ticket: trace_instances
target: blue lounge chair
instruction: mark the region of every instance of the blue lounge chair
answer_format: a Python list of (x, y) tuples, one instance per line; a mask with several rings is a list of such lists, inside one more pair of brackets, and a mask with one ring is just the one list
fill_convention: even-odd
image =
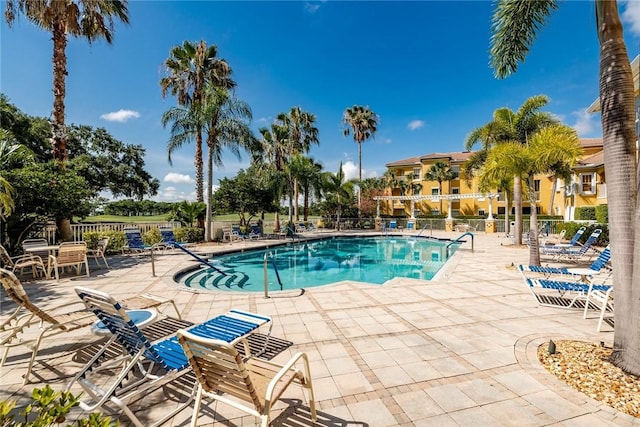
[(154, 246), (144, 244), (140, 231), (137, 227), (128, 227), (124, 229), (125, 236), (127, 243), (123, 248), (123, 253), (127, 251), (131, 253), (135, 252), (139, 253), (143, 253), (153, 250)]
[[(100, 408), (106, 408), (105, 404), (108, 402), (118, 407), (136, 427), (150, 426), (148, 422), (143, 422), (134, 415), (127, 404), (144, 396), (153, 390), (188, 373), (189, 362), (175, 335), (157, 342), (152, 343), (131, 319), (124, 308), (108, 294), (77, 286), (76, 292), (89, 310), (93, 312), (112, 335), (104, 345), (67, 386), (68, 391), (76, 381), (86, 392), (80, 403), (80, 409), (92, 412)], [(233, 310), (187, 329), (198, 337), (215, 339), (234, 344), (261, 326), (271, 322), (269, 317), (238, 310)], [(160, 425), (190, 404), (193, 399), (193, 391), (190, 398), (152, 425)], [(124, 350), (123, 355), (110, 361), (105, 353), (114, 342), (120, 344)], [(109, 375), (111, 380), (104, 384), (105, 376), (98, 373), (105, 369), (114, 369), (119, 366), (119, 373)], [(95, 375), (99, 382), (92, 381)], [(245, 352), (250, 351), (245, 344)]]
[(552, 248), (554, 246), (547, 247), (540, 253), (544, 255), (551, 255), (555, 261), (577, 261), (583, 259), (592, 248), (592, 245), (596, 242), (602, 231), (601, 229), (595, 229), (583, 245), (567, 247)]
[[(579, 282), (566, 282), (557, 280), (530, 278), (524, 277), (525, 283), (540, 305), (561, 308), (569, 308), (588, 309), (587, 298), (592, 291), (608, 292), (612, 287), (606, 284), (590, 284)], [(582, 307), (577, 303), (580, 301), (584, 301)]]
[(610, 246), (607, 246), (594, 261), (589, 267), (585, 268), (552, 267), (548, 266), (520, 265), (519, 268), (522, 274), (531, 273), (535, 273), (540, 274), (547, 278), (554, 275), (560, 275), (578, 277), (582, 280), (587, 279), (589, 282), (593, 276), (601, 273), (603, 269), (611, 273), (611, 269), (607, 265), (611, 259)]
[(189, 247), (194, 245), (191, 243), (181, 242), (177, 241), (172, 228), (170, 227), (158, 227), (161, 235), (161, 243), (168, 248), (173, 248), (176, 246)]
[(575, 246), (579, 244), (579, 240), (585, 232), (586, 227), (582, 226), (584, 227), (579, 228), (576, 232), (572, 238), (569, 243), (560, 243), (549, 245), (541, 245), (539, 250), (543, 251), (547, 249), (553, 250), (557, 250), (561, 248), (566, 248)]

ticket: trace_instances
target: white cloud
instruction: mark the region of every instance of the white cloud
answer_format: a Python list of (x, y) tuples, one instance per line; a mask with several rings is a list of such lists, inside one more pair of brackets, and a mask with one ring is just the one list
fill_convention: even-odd
[(572, 115), (577, 117), (576, 122), (572, 127), (578, 132), (579, 136), (584, 137), (592, 135), (596, 131), (597, 127), (597, 121), (598, 115), (588, 113), (584, 110), (579, 110), (572, 113)]
[(164, 182), (167, 182), (181, 184), (190, 184), (196, 182), (190, 176), (190, 175), (181, 174), (173, 172), (169, 172), (171, 173), (167, 173), (163, 179)]
[(257, 123), (261, 124), (265, 124), (269, 123), (269, 119), (265, 117), (261, 117), (256, 120)]
[(139, 118), (141, 114), (136, 111), (119, 109), (121, 110), (114, 112), (107, 113), (100, 116), (104, 120), (112, 122), (119, 122), (123, 123), (128, 121), (130, 119), (135, 118)]
[(416, 130), (424, 126), (425, 124), (426, 123), (422, 120), (412, 120), (407, 126), (411, 131)]
[(387, 138), (383, 140), (383, 143), (386, 144), (390, 144), (392, 143), (392, 139), (391, 138)]
[(160, 188), (157, 194), (153, 199), (157, 201), (171, 202), (184, 201), (182, 200), (195, 201), (195, 193), (191, 192), (186, 192), (178, 190), (177, 188), (172, 186), (167, 186), (169, 187)]
[(318, 11), (318, 10), (321, 6), (326, 0), (323, 0), (319, 1), (306, 1), (304, 7), (307, 12), (312, 14)]
[(621, 18), (624, 23), (628, 24), (631, 32), (637, 35), (640, 35), (640, 2), (636, 0), (625, 0), (621, 2), (625, 5), (624, 10), (621, 15)]
[[(343, 163), (342, 167), (344, 175), (345, 175), (345, 181), (358, 178), (358, 167), (355, 163), (351, 161), (346, 161), (348, 162)], [(365, 171), (363, 169), (363, 176)]]

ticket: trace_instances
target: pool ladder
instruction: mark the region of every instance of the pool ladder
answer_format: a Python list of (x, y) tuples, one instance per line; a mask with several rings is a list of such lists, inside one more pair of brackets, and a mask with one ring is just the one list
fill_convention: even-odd
[(275, 272), (278, 283), (280, 286), (280, 290), (283, 290), (283, 284), (281, 280), (273, 254), (269, 250), (264, 253), (263, 269), (264, 289), (264, 297), (269, 299), (268, 290), (268, 261), (270, 258), (272, 266)]
[(446, 257), (448, 260), (449, 256), (450, 248), (453, 244), (460, 243), (462, 238), (468, 235), (471, 236), (471, 247), (472, 253), (474, 250), (474, 237), (473, 233), (469, 232), (465, 232), (460, 236), (456, 239), (448, 244), (447, 243), (446, 250)]

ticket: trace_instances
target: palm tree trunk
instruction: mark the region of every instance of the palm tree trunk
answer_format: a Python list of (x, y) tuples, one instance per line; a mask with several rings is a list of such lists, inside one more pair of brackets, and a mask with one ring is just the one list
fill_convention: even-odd
[(212, 209), (211, 205), (212, 199), (212, 190), (213, 168), (213, 149), (209, 146), (207, 156), (207, 183), (206, 202), (205, 235), (205, 242), (210, 242), (212, 239)]
[(535, 193), (533, 190), (533, 175), (530, 175), (528, 180), (529, 182), (528, 188), (530, 207), (531, 207), (530, 222), (529, 239), (530, 255), (529, 264), (531, 265), (540, 266), (540, 259), (538, 235), (538, 228)]
[(308, 221), (309, 200), (309, 191), (305, 189), (304, 194), (303, 214), (303, 218), (305, 222)]
[(358, 193), (358, 216), (360, 219), (361, 215), (361, 194), (362, 172), (362, 159), (361, 150), (362, 142), (358, 142), (358, 152), (359, 172)]
[(299, 197), (298, 182), (297, 178), (294, 178), (294, 214), (296, 222), (299, 221), (299, 214), (298, 199)]
[(508, 193), (505, 188), (504, 195), (505, 193), (505, 233), (508, 238), (509, 235), (510, 229), (510, 221), (509, 223), (510, 215), (510, 201), (508, 195)]
[(60, 161), (63, 165), (67, 158), (67, 136), (65, 124), (65, 104), (66, 88), (67, 60), (66, 55), (67, 37), (63, 20), (59, 19), (54, 23), (52, 32), (53, 36), (53, 85), (54, 97), (53, 112), (52, 135), (52, 148), (53, 158)]
[(203, 156), (202, 129), (203, 128), (199, 127), (196, 132), (195, 149), (195, 155), (194, 164), (195, 170), (196, 192), (196, 202), (203, 202), (204, 199), (203, 194), (204, 194), (203, 187)]
[(443, 201), (441, 197), (442, 195), (442, 185), (440, 181), (439, 184), (439, 192), (440, 204), (439, 202), (440, 215), (443, 215)]
[(514, 194), (515, 216), (514, 239), (514, 243), (517, 245), (522, 245), (522, 183), (520, 177), (516, 176), (514, 179)]
[(548, 212), (549, 216), (554, 214), (553, 209), (555, 195), (557, 187), (557, 182), (558, 182), (557, 178), (553, 175), (552, 180), (551, 194), (550, 196)]
[(634, 126), (635, 115), (633, 80), (624, 39), (616, 0), (596, 0), (596, 16), (598, 36), (600, 44), (600, 94), (601, 116), (609, 209), (610, 237), (615, 288), (616, 320), (611, 361), (624, 370), (635, 375), (640, 375), (640, 271), (640, 244), (636, 244), (640, 239), (640, 211), (638, 207), (637, 152), (635, 145), (636, 136)]

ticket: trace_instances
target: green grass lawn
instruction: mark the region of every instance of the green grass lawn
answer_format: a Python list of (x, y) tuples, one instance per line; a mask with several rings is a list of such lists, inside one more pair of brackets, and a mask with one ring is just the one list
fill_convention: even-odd
[[(107, 215), (97, 215), (88, 217), (82, 220), (82, 222), (109, 222), (132, 223), (142, 223), (149, 222), (154, 223), (167, 221), (168, 215), (144, 216), (129, 216)], [(229, 214), (225, 215), (215, 215), (213, 218), (214, 221), (234, 221), (239, 222), (239, 218), (237, 214)], [(272, 222), (274, 219), (274, 213), (270, 213), (265, 215), (265, 222)], [(280, 221), (287, 221), (287, 215), (280, 215)], [(260, 217), (253, 217), (251, 221), (256, 222)], [(311, 221), (317, 221), (318, 217), (311, 217)]]

